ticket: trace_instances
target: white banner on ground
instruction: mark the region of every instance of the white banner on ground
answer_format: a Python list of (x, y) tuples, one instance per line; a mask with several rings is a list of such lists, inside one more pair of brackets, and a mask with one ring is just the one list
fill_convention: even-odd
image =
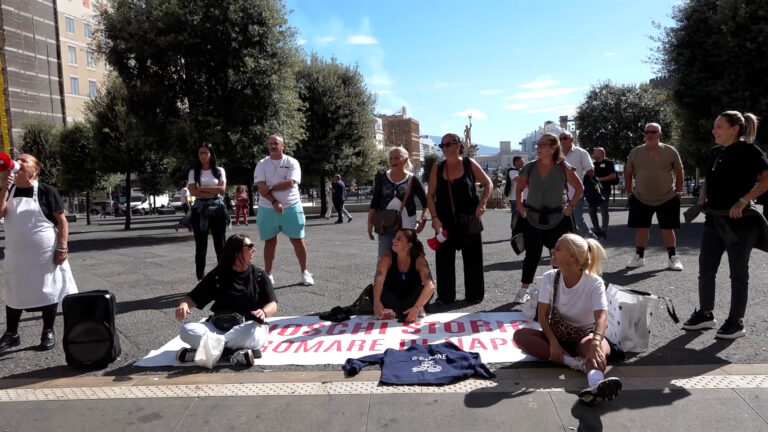
[[(370, 316), (356, 316), (347, 321), (336, 323), (319, 320), (318, 316), (278, 317), (269, 319), (270, 331), (267, 344), (262, 350), (262, 358), (255, 361), (260, 365), (297, 365), (342, 364), (349, 358), (356, 358), (372, 354), (382, 353), (388, 348), (403, 349), (413, 344), (429, 344), (450, 341), (466, 351), (478, 352), (485, 363), (500, 363), (533, 360), (516, 347), (513, 341), (513, 333), (527, 323), (521, 312), (488, 312), (484, 313), (445, 313), (429, 315), (415, 323), (405, 324), (392, 320), (375, 320)], [(185, 344), (176, 338), (158, 350), (153, 351), (135, 365), (149, 367), (156, 366), (179, 365), (174, 358), (175, 351)]]

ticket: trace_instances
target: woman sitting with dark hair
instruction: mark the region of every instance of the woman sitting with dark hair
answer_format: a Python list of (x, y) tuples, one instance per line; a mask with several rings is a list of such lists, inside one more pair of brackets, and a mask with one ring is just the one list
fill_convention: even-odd
[(277, 310), (277, 303), (272, 284), (264, 270), (252, 264), (255, 246), (248, 237), (242, 234), (237, 234), (228, 238), (224, 246), (221, 262), (203, 278), (193, 290), (181, 300), (175, 311), (176, 318), (182, 321), (191, 315), (191, 308), (203, 309), (209, 302), (214, 302), (211, 308), (212, 316), (205, 322), (196, 322), (184, 324), (180, 331), (180, 338), (192, 348), (183, 348), (178, 351), (176, 357), (179, 362), (190, 362), (194, 360), (196, 352), (204, 335), (212, 332), (224, 338), (224, 355), (233, 365), (253, 366), (255, 356), (264, 345), (268, 331), (267, 326), (263, 325), (265, 319), (275, 314)]
[(429, 302), (435, 289), (432, 275), (425, 257), (423, 245), (418, 239), (415, 231), (411, 229), (400, 229), (394, 236), (391, 250), (387, 251), (379, 260), (373, 291), (374, 303), (374, 317), (378, 319), (389, 319), (398, 317), (407, 322), (414, 322), (420, 317), (425, 316), (424, 305)]

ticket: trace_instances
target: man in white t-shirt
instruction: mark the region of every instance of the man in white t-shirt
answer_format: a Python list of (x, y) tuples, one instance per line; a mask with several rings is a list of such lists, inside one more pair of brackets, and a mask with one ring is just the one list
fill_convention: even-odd
[(516, 205), (516, 196), (515, 192), (517, 188), (517, 183), (519, 175), (519, 170), (524, 166), (524, 159), (520, 156), (513, 156), (513, 167), (508, 171), (507, 182), (505, 188), (505, 194), (507, 195), (511, 208), (511, 217), (510, 228), (514, 229), (517, 214)]
[[(573, 145), (573, 137), (570, 132), (564, 131), (559, 134), (559, 138), (565, 160), (575, 169), (578, 180), (583, 181), (584, 175), (594, 176), (594, 166), (590, 153), (579, 147)], [(598, 238), (584, 221), (584, 205), (585, 199), (583, 195), (578, 202), (573, 208), (573, 215), (576, 229), (580, 235), (589, 238)], [(569, 184), (568, 189), (569, 196), (573, 196), (574, 190)]]
[(259, 161), (254, 172), (254, 183), (258, 188), (259, 195), (258, 202), (257, 223), (261, 239), (265, 241), (264, 252), (265, 270), (273, 284), (272, 268), (277, 242), (277, 236), (281, 231), (289, 238), (294, 248), (302, 273), (302, 284), (307, 285), (314, 285), (312, 274), (307, 269), (307, 248), (304, 239), (305, 216), (302, 208), (298, 186), (301, 180), (301, 169), (297, 160), (284, 154), (284, 141), (280, 135), (271, 135), (268, 140), (269, 156)]

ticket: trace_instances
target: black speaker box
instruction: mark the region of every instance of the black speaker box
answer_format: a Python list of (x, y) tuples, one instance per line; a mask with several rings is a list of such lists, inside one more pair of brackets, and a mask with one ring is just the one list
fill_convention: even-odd
[(115, 296), (105, 289), (67, 295), (62, 302), (62, 307), (64, 318), (64, 329), (63, 344), (67, 365), (79, 369), (99, 369), (104, 368), (116, 359), (121, 353), (119, 337), (115, 324), (115, 317), (116, 303)]

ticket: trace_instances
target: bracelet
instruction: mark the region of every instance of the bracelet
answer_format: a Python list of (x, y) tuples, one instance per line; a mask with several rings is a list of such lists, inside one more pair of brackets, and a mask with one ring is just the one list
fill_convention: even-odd
[[(597, 341), (600, 342), (604, 339), (604, 335), (600, 333), (596, 332), (593, 332), (593, 336), (592, 339)], [(598, 340), (597, 336), (601, 336), (600, 337)]]
[(276, 199), (275, 199), (271, 201), (271, 205), (272, 203), (273, 205), (277, 202), (279, 201)]
[(57, 247), (56, 252), (63, 253), (68, 253), (68, 249), (66, 248), (58, 248)]

